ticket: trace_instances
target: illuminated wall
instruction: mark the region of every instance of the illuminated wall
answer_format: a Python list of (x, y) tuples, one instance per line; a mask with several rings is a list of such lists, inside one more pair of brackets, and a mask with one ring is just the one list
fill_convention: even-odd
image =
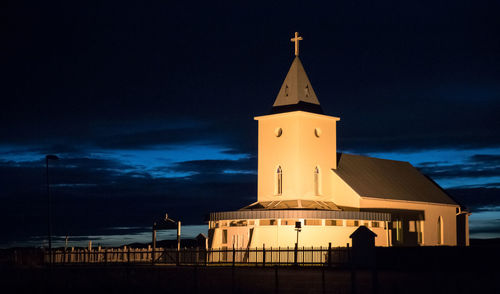
[[(457, 229), (456, 222), (459, 206), (455, 205), (428, 203), (424, 203), (405, 201), (379, 199), (362, 197), (360, 203), (362, 208), (373, 208), (394, 209), (422, 211), (424, 212), (423, 238), (423, 245), (448, 245), (453, 246), (457, 245)], [(442, 216), (442, 243), (438, 238), (438, 218)], [(407, 223), (403, 225), (409, 230)]]
[(299, 234), (299, 246), (312, 247), (328, 247), (330, 242), (335, 247), (345, 247), (347, 244), (352, 245), (351, 240), (349, 237), (360, 225), (365, 225), (377, 235), (375, 241), (377, 246), (389, 246), (390, 238), (390, 232), (388, 229), (388, 222), (382, 221), (352, 220), (335, 220), (335, 225), (332, 225), (332, 220), (316, 219), (306, 220), (302, 219), (298, 220), (274, 220), (263, 219), (259, 220), (254, 220), (252, 225), (235, 227), (230, 225), (230, 221), (223, 221), (211, 222), (210, 226), (214, 228), (212, 248), (232, 248), (234, 243), (234, 248), (260, 248), (264, 246), (267, 248), (272, 247), (292, 248), (297, 240), (297, 233), (295, 229), (295, 221), (302, 221), (302, 228)]
[[(330, 169), (336, 168), (336, 123), (339, 118), (299, 111), (290, 112), (256, 117), (259, 125), (258, 148), (258, 201), (267, 201), (301, 199), (329, 201), (333, 201), (333, 188), (329, 183)], [(276, 172), (279, 166), (282, 170), (282, 194), (278, 195)], [(319, 168), (319, 194), (315, 186), (315, 167)]]

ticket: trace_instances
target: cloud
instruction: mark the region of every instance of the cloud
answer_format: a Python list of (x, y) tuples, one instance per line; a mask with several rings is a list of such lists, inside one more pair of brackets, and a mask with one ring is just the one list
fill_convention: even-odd
[(249, 157), (236, 160), (198, 160), (178, 162), (171, 169), (181, 172), (191, 172), (199, 174), (207, 175), (216, 174), (223, 174), (227, 171), (232, 171), (237, 174), (239, 170), (242, 173), (248, 173), (248, 172), (256, 174), (257, 166), (257, 159), (254, 157)]
[(485, 188), (481, 187), (479, 188), (457, 188), (445, 189), (449, 194), (461, 204), (464, 205), (473, 212), (482, 210), (485, 207), (500, 207), (500, 188)]
[(433, 178), (439, 179), (454, 178), (485, 178), (490, 177), (492, 178), (500, 176), (500, 155), (494, 154), (476, 154), (471, 156), (470, 156), (465, 160), (455, 164), (448, 161), (443, 161), (427, 162), (421, 163), (417, 166), (421, 172)]
[(493, 165), (500, 166), (500, 155), (494, 154), (496, 155), (486, 154), (478, 154), (470, 157), (469, 160), (471, 162), (481, 164)]
[[(191, 161), (175, 164), (174, 168), (187, 171), (196, 170), (204, 172), (189, 177), (165, 178), (152, 177), (149, 172), (113, 159), (75, 158), (65, 158), (52, 163), (50, 168), (51, 182), (52, 214), (54, 234), (89, 235), (105, 234), (108, 227), (141, 226), (149, 226), (154, 219), (161, 217), (167, 212), (173, 217), (180, 219), (186, 224), (199, 224), (204, 222), (205, 215), (212, 211), (236, 210), (256, 200), (256, 174), (224, 174), (225, 168), (250, 168), (255, 167), (251, 159), (236, 160), (240, 165), (230, 160), (209, 160)], [(12, 240), (23, 239), (36, 235), (43, 235), (46, 230), (47, 195), (45, 188), (45, 171), (44, 164), (41, 160), (24, 162), (0, 161), (0, 197), (3, 204), (0, 210), (0, 220), (5, 226), (4, 232), (0, 238), (0, 243), (7, 243)]]

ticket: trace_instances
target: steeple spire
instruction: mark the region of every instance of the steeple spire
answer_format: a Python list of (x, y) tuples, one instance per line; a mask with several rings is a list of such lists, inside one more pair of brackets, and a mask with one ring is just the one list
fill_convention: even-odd
[(295, 43), (295, 57), (278, 94), (272, 108), (271, 113), (277, 113), (301, 110), (304, 111), (323, 114), (323, 112), (319, 102), (301, 62), (298, 56), (298, 42), (303, 38), (298, 36), (296, 31), (295, 37), (290, 40)]

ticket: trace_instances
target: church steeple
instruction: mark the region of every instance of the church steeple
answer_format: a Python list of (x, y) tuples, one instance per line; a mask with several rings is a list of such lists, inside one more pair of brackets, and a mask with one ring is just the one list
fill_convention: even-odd
[(323, 112), (316, 95), (313, 89), (308, 77), (298, 56), (298, 42), (303, 38), (298, 36), (298, 33), (295, 33), (295, 37), (290, 40), (295, 43), (295, 57), (273, 105), (271, 113), (278, 113), (301, 110), (316, 113), (322, 114)]

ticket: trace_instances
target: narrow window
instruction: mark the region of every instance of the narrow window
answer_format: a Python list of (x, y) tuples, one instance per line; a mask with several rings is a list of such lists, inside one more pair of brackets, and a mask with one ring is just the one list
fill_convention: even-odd
[(443, 243), (443, 223), (442, 216), (440, 216), (438, 217), (437, 228), (437, 243), (438, 245), (442, 245)]
[(354, 227), (359, 226), (359, 221), (357, 220), (346, 220), (346, 226), (350, 227)]
[(325, 220), (325, 226), (343, 226), (343, 220)]
[(319, 167), (316, 166), (314, 170), (314, 187), (315, 195), (318, 196), (321, 194), (320, 185), (320, 172)]
[(422, 221), (418, 220), (420, 221), (416, 221), (417, 240), (418, 244), (423, 244), (423, 238), (422, 225)]
[(223, 230), (222, 233), (222, 244), (227, 244), (227, 238), (228, 240), (227, 236), (228, 238), (227, 230)]
[(304, 222), (305, 225), (308, 226), (321, 226), (322, 224), (322, 220), (320, 219), (306, 219)]
[(408, 231), (411, 232), (416, 232), (416, 221), (412, 220), (409, 221), (409, 226)]
[(282, 219), (281, 221), (281, 225), (284, 226), (290, 226), (295, 225), (295, 223), (299, 220), (291, 219)]
[(396, 237), (396, 241), (399, 243), (403, 243), (403, 238), (402, 221), (400, 220), (396, 220), (394, 221), (393, 222), (393, 229), (395, 229)]
[(276, 195), (282, 195), (282, 171), (281, 166), (278, 166), (276, 173)]
[(277, 220), (273, 219), (262, 219), (264, 220), (260, 220), (260, 225), (263, 226), (274, 226), (278, 224)]

